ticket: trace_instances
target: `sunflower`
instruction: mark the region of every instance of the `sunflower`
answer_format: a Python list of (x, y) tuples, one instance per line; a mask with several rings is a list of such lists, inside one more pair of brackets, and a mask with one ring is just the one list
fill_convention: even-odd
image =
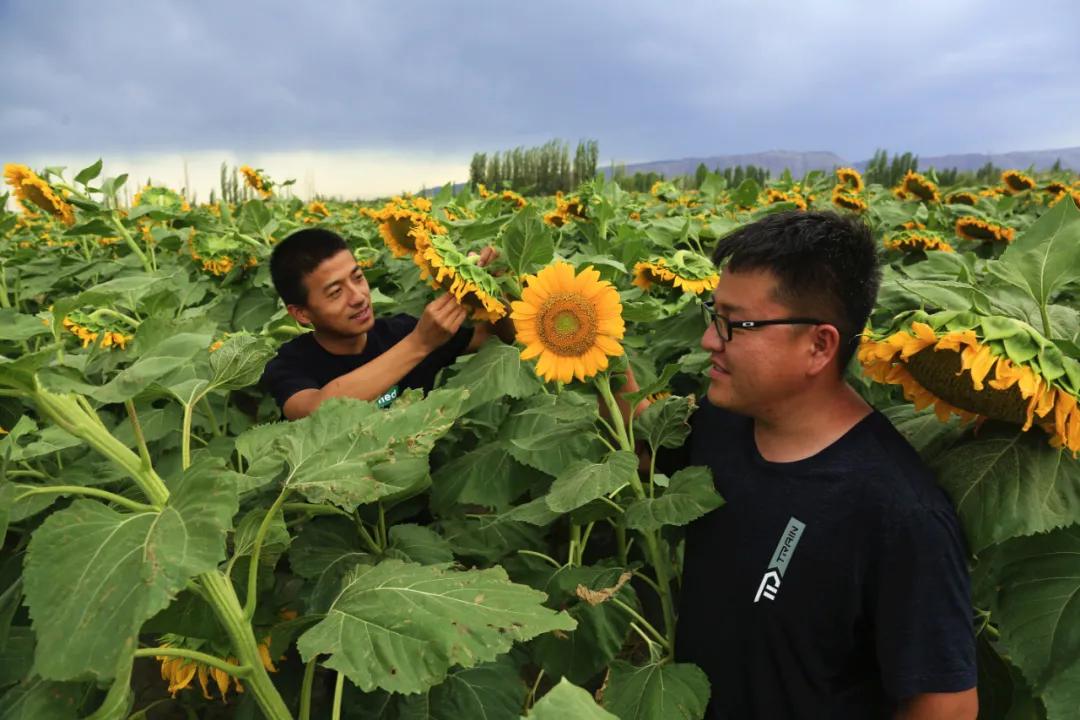
[[(231, 681), (237, 693), (243, 693), (244, 689), (238, 677), (221, 670), (188, 658), (169, 656), (155, 656), (161, 663), (161, 678), (169, 682), (168, 691), (174, 699), (178, 692), (189, 687), (197, 675), (204, 699), (210, 700), (209, 684), (212, 679), (223, 702), (227, 702), (227, 696)], [(258, 646), (259, 655), (263, 665), (268, 672), (277, 672), (269, 653), (270, 638), (268, 635)], [(167, 641), (162, 642), (162, 647), (173, 647), (191, 645), (201, 645), (201, 641), (193, 643), (177, 636), (166, 636)], [(229, 656), (225, 661), (227, 664), (238, 665), (237, 658)]]
[(953, 247), (943, 239), (941, 235), (935, 232), (922, 229), (908, 229), (886, 237), (883, 242), (884, 247), (891, 250), (908, 251), (920, 250), (925, 251), (936, 250), (950, 253), (955, 252)]
[(937, 186), (923, 175), (914, 171), (908, 170), (901, 182), (901, 187), (908, 196), (913, 196), (920, 200), (927, 202), (940, 202), (940, 197)]
[(8, 164), (4, 166), (5, 181), (14, 189), (14, 194), (24, 209), (28, 210), (26, 203), (30, 202), (70, 226), (75, 222), (74, 211), (71, 205), (55, 192), (50, 185), (27, 166), (16, 164)]
[(1057, 181), (1051, 181), (1042, 190), (1047, 193), (1054, 196), (1059, 196), (1069, 191), (1069, 186), (1063, 182)]
[(909, 199), (908, 193), (904, 191), (902, 187), (896, 187), (891, 190), (892, 195), (899, 200), (905, 200)]
[(371, 213), (371, 217), (379, 222), (379, 232), (387, 246), (395, 257), (406, 257), (417, 252), (413, 231), (418, 228), (432, 234), (446, 234), (446, 228), (424, 211), (423, 207), (431, 208), (430, 203), (421, 198), (409, 198), (395, 197), (380, 210)]
[(317, 200), (310, 202), (306, 208), (307, 213), (311, 215), (317, 215), (323, 217), (327, 217), (330, 215), (330, 211), (323, 202)]
[(560, 191), (555, 194), (556, 209), (547, 213), (542, 217), (546, 223), (555, 227), (560, 227), (565, 224), (571, 219), (586, 219), (585, 205), (579, 197), (572, 196), (565, 199)]
[(835, 171), (838, 183), (848, 188), (851, 192), (855, 193), (862, 192), (864, 188), (864, 182), (860, 173), (852, 167), (842, 167)]
[[(1026, 431), (1036, 424), (1049, 434), (1054, 447), (1064, 446), (1075, 455), (1080, 451), (1080, 410), (1077, 406), (1078, 388), (1072, 386), (1070, 378), (1080, 377), (1080, 363), (1066, 356), (1026, 324), (1002, 317), (980, 318), (967, 314), (941, 313), (932, 317), (918, 312), (904, 321), (896, 332), (878, 339), (865, 332), (857, 355), (866, 375), (877, 382), (901, 385), (906, 398), (919, 410), (932, 405), (939, 420), (946, 421), (954, 414), (964, 421), (994, 419), (1019, 425)], [(1006, 339), (1012, 348), (1039, 349), (1023, 353), (1024, 361), (1008, 357)]]
[(1008, 194), (1007, 189), (1003, 187), (992, 187), (979, 191), (979, 195), (983, 197), (997, 197)]
[(965, 239), (983, 242), (999, 242), (1012, 243), (1016, 232), (1011, 228), (993, 223), (971, 216), (965, 216), (957, 219), (955, 229), (957, 235)]
[(526, 199), (519, 194), (511, 190), (505, 190), (499, 195), (500, 199), (511, 203), (518, 209), (525, 207), (527, 203)]
[(945, 201), (948, 204), (960, 204), (972, 206), (976, 205), (978, 201), (978, 196), (971, 192), (965, 191), (957, 191), (946, 196)]
[(1018, 193), (1033, 189), (1036, 183), (1030, 176), (1018, 170), (1005, 170), (1001, 176), (1002, 184), (1012, 193)]
[(190, 205), (186, 199), (178, 193), (168, 188), (146, 185), (135, 195), (131, 203), (131, 207), (144, 206), (151, 206), (173, 211), (186, 212), (191, 210)]
[(366, 269), (374, 267), (381, 251), (365, 246), (360, 246), (353, 250), (354, 257), (361, 268)]
[(434, 235), (419, 226), (413, 230), (416, 248), (414, 261), (421, 270), (421, 279), (427, 281), (435, 289), (442, 289), (455, 296), (458, 302), (470, 310), (472, 320), (494, 322), (506, 315), (506, 308), (499, 298), (499, 289), (493, 277), (483, 268), (476, 264), (478, 256), (467, 256), (459, 251), (448, 235)]
[(515, 321), (518, 341), (525, 346), (521, 354), (522, 359), (538, 358), (535, 372), (546, 380), (569, 382), (573, 377), (583, 381), (608, 367), (608, 356), (622, 356), (623, 349), (619, 342), (625, 332), (618, 292), (610, 283), (600, 280), (600, 274), (590, 266), (575, 275), (573, 267), (563, 261), (558, 261), (534, 275), (526, 276), (521, 300), (513, 302), (511, 318)]
[(661, 257), (654, 257), (646, 261), (635, 263), (633, 284), (647, 291), (654, 285), (660, 285), (696, 295), (713, 291), (718, 284), (719, 276), (714, 265), (707, 258), (688, 250), (679, 250), (668, 259)]
[(792, 203), (802, 210), (807, 210), (807, 201), (795, 192), (787, 192), (772, 188), (767, 188), (765, 196), (765, 200), (766, 204), (774, 204), (784, 202)]
[(477, 183), (477, 192), (481, 199), (487, 199), (492, 194), (483, 183)]
[(259, 193), (262, 198), (269, 198), (272, 194), (272, 184), (258, 171), (246, 165), (239, 167), (239, 172), (243, 175), (247, 185)]
[(1049, 204), (1052, 207), (1066, 197), (1071, 197), (1078, 208), (1080, 208), (1080, 190), (1073, 190), (1073, 191), (1061, 194), (1051, 200)]
[(862, 212), (867, 210), (868, 206), (866, 202), (861, 198), (846, 191), (845, 186), (841, 185), (836, 185), (832, 193), (832, 203), (837, 206), (855, 212)]

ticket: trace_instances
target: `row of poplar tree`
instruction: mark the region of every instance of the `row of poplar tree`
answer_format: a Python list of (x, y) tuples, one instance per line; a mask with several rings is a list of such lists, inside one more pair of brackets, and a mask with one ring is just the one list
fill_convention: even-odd
[(490, 190), (512, 189), (520, 193), (532, 195), (548, 195), (560, 191), (569, 192), (582, 183), (595, 177), (599, 158), (598, 144), (596, 140), (583, 140), (578, 143), (571, 161), (569, 146), (565, 141), (556, 139), (532, 148), (519, 147), (489, 154), (480, 152), (474, 154), (471, 161), (469, 183), (474, 187), (481, 182)]

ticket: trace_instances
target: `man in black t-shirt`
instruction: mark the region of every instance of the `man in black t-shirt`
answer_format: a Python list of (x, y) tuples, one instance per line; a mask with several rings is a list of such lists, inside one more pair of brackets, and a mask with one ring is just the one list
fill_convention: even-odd
[[(350, 397), (376, 401), (380, 407), (388, 407), (405, 388), (419, 388), (430, 392), (439, 370), (453, 363), (458, 355), (476, 350), (493, 332), (492, 325), (463, 326), (467, 311), (450, 295), (443, 295), (427, 305), (419, 319), (402, 314), (376, 319), (371, 305), (370, 290), (366, 277), (342, 238), (326, 229), (312, 228), (296, 231), (275, 247), (271, 257), (271, 277), (292, 318), (314, 329), (284, 344), (265, 369), (259, 384), (272, 394), (287, 419), (306, 417), (328, 397)], [(478, 264), (487, 264), (495, 254), (489, 247), (481, 256)]]
[(977, 710), (975, 654), (966, 547), (954, 509), (914, 450), (882, 415), (868, 405), (842, 378), (875, 301), (880, 275), (873, 238), (863, 223), (830, 213), (794, 212), (770, 215), (721, 239), (713, 258), (724, 271), (705, 312), (710, 321), (701, 345), (712, 354), (708, 394), (693, 418), (688, 463), (708, 465), (727, 504), (688, 527), (675, 659), (699, 664), (712, 682), (709, 718), (975, 718)]

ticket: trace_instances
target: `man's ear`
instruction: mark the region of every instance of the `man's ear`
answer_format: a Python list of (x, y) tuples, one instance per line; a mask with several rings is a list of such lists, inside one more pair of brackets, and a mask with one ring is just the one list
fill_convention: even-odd
[(307, 310), (304, 306), (290, 304), (285, 306), (287, 311), (300, 325), (309, 326), (313, 324), (310, 316)]
[(809, 374), (815, 375), (821, 372), (830, 365), (831, 361), (838, 353), (840, 342), (840, 334), (837, 328), (830, 324), (821, 324), (811, 328), (810, 338), (811, 342), (809, 358), (810, 362), (808, 370)]

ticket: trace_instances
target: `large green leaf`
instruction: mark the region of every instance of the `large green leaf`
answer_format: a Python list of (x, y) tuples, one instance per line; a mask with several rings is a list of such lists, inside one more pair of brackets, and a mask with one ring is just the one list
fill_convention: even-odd
[(618, 718), (597, 705), (589, 693), (564, 678), (535, 704), (527, 716), (528, 720), (608, 720), (618, 720)]
[(448, 541), (429, 527), (411, 523), (395, 524), (389, 531), (389, 545), (388, 552), (400, 553), (402, 559), (422, 564), (431, 564), (448, 563), (453, 561), (453, 553)]
[(49, 327), (38, 318), (31, 315), (26, 315), (9, 308), (0, 308), (0, 341), (11, 341), (20, 342), (39, 335), (51, 333)]
[(567, 611), (577, 623), (576, 629), (568, 633), (548, 633), (536, 639), (532, 646), (536, 661), (550, 677), (565, 677), (574, 683), (585, 684), (605, 667), (622, 648), (630, 628), (630, 618), (626, 613), (609, 602), (594, 606), (584, 602), (578, 602)]
[(710, 694), (710, 684), (704, 672), (695, 665), (688, 663), (675, 663), (653, 664), (637, 667), (623, 661), (616, 661), (612, 663), (603, 701), (604, 707), (623, 720), (699, 720), (704, 717)]
[(172, 494), (162, 512), (120, 513), (97, 501), (77, 500), (67, 508), (49, 516), (30, 539), (24, 576), (26, 600), (38, 640), (34, 670), (46, 679), (65, 680), (87, 675), (102, 678), (111, 677), (121, 654), (134, 650), (142, 623), (165, 607), (194, 575), (214, 569), (225, 556), (225, 537), (237, 508), (236, 494), (230, 483), (214, 473), (211, 465), (196, 465), (173, 486)]
[(585, 460), (575, 462), (570, 465), (556, 478), (546, 498), (548, 507), (557, 512), (568, 512), (631, 483), (637, 471), (638, 459), (635, 454), (627, 451), (617, 451), (610, 453), (603, 461), (596, 463)]
[(519, 276), (534, 272), (551, 261), (554, 253), (554, 246), (551, 232), (541, 219), (534, 205), (530, 204), (515, 214), (514, 218), (505, 225), (500, 234), (501, 243), (508, 263), (515, 274)]
[(642, 414), (635, 425), (635, 435), (647, 441), (654, 453), (661, 447), (673, 448), (680, 447), (689, 435), (690, 431), (689, 419), (696, 406), (693, 397), (669, 396), (651, 404)]
[(1080, 211), (1075, 204), (1067, 201), (1058, 203), (1039, 218), (1008, 247), (994, 266), (1007, 269), (1002, 275), (1004, 279), (1028, 290), (1040, 305), (1046, 305), (1056, 293), (1066, 285), (1080, 278)]
[(515, 500), (523, 494), (538, 477), (545, 477), (536, 471), (517, 462), (510, 453), (504, 442), (494, 442), (483, 445), (458, 457), (443, 465), (434, 473), (431, 500), (432, 507), (439, 512), (446, 512), (455, 504), (470, 504), (493, 508), (497, 511), (503, 511)]
[(595, 401), (587, 408), (585, 399), (571, 392), (563, 392), (557, 396), (539, 395), (525, 399), (516, 404), (516, 411), (504, 421), (498, 438), (508, 443), (507, 447), (515, 460), (553, 476), (557, 476), (572, 462), (586, 458), (598, 459), (603, 456), (603, 446), (593, 429), (588, 411), (595, 413)]
[(377, 718), (381, 720), (460, 720), (464, 719), (497, 720), (517, 720), (524, 701), (527, 689), (514, 665), (503, 656), (497, 660), (470, 668), (458, 668), (450, 672), (442, 683), (433, 687), (425, 693), (405, 695), (380, 691), (363, 695), (354, 702), (347, 693), (345, 699), (346, 717), (354, 717), (358, 720)]
[(1014, 428), (984, 428), (978, 438), (959, 444), (940, 456), (935, 463), (939, 482), (951, 496), (964, 526), (971, 551), (977, 554), (986, 547), (1016, 536), (1033, 534), (1080, 521), (1080, 464), (1068, 454), (1049, 447), (1042, 432), (1021, 433)]
[(1080, 605), (1080, 527), (1074, 526), (1040, 535), (1015, 539), (1002, 546), (996, 582), (998, 591), (992, 616), (999, 625), (1002, 640), (1009, 651), (1010, 658), (1021, 670), (1045, 705), (1049, 719), (1075, 718), (1080, 707)]
[(75, 720), (78, 716), (79, 705), (86, 693), (85, 687), (79, 684), (50, 682), (37, 677), (14, 686), (0, 697), (0, 720)]
[(648, 498), (637, 500), (628, 507), (625, 514), (626, 527), (649, 531), (658, 529), (665, 525), (684, 525), (723, 505), (725, 501), (716, 490), (710, 469), (701, 465), (681, 470), (675, 473), (659, 498)]
[(319, 655), (329, 655), (323, 665), (342, 672), (363, 691), (378, 688), (396, 692), (421, 692), (442, 681), (453, 665), (468, 667), (488, 661), (509, 650), (514, 641), (523, 641), (552, 630), (573, 630), (574, 622), (568, 615), (543, 608), (544, 593), (510, 582), (502, 568), (462, 571), (453, 570), (449, 564), (424, 566), (391, 559), (372, 567), (359, 566), (348, 577), (324, 619), (301, 636), (297, 645), (305, 662)]
[(520, 359), (520, 350), (514, 346), (493, 342), (484, 344), (477, 353), (463, 364), (459, 372), (446, 383), (447, 388), (466, 388), (470, 392), (465, 409), (471, 409), (485, 402), (505, 397), (521, 398), (536, 394), (543, 387), (529, 365), (523, 364)]
[(251, 431), (261, 441), (245, 444), (247, 451), (257, 447), (265, 452), (253, 459), (251, 473), (260, 478), (285, 468), (285, 484), (301, 493), (314, 503), (329, 502), (347, 509), (421, 486), (428, 481), (428, 455), (434, 442), (448, 430), (460, 412), (465, 390), (437, 390), (422, 400), (409, 402), (404, 398), (387, 410), (380, 410), (373, 403), (343, 398), (329, 399), (309, 416), (272, 430), (257, 428)]
[(276, 354), (264, 338), (244, 334), (229, 336), (216, 351), (210, 353), (210, 367), (212, 374), (210, 384), (212, 388), (232, 390), (249, 386), (258, 381), (267, 362)]

